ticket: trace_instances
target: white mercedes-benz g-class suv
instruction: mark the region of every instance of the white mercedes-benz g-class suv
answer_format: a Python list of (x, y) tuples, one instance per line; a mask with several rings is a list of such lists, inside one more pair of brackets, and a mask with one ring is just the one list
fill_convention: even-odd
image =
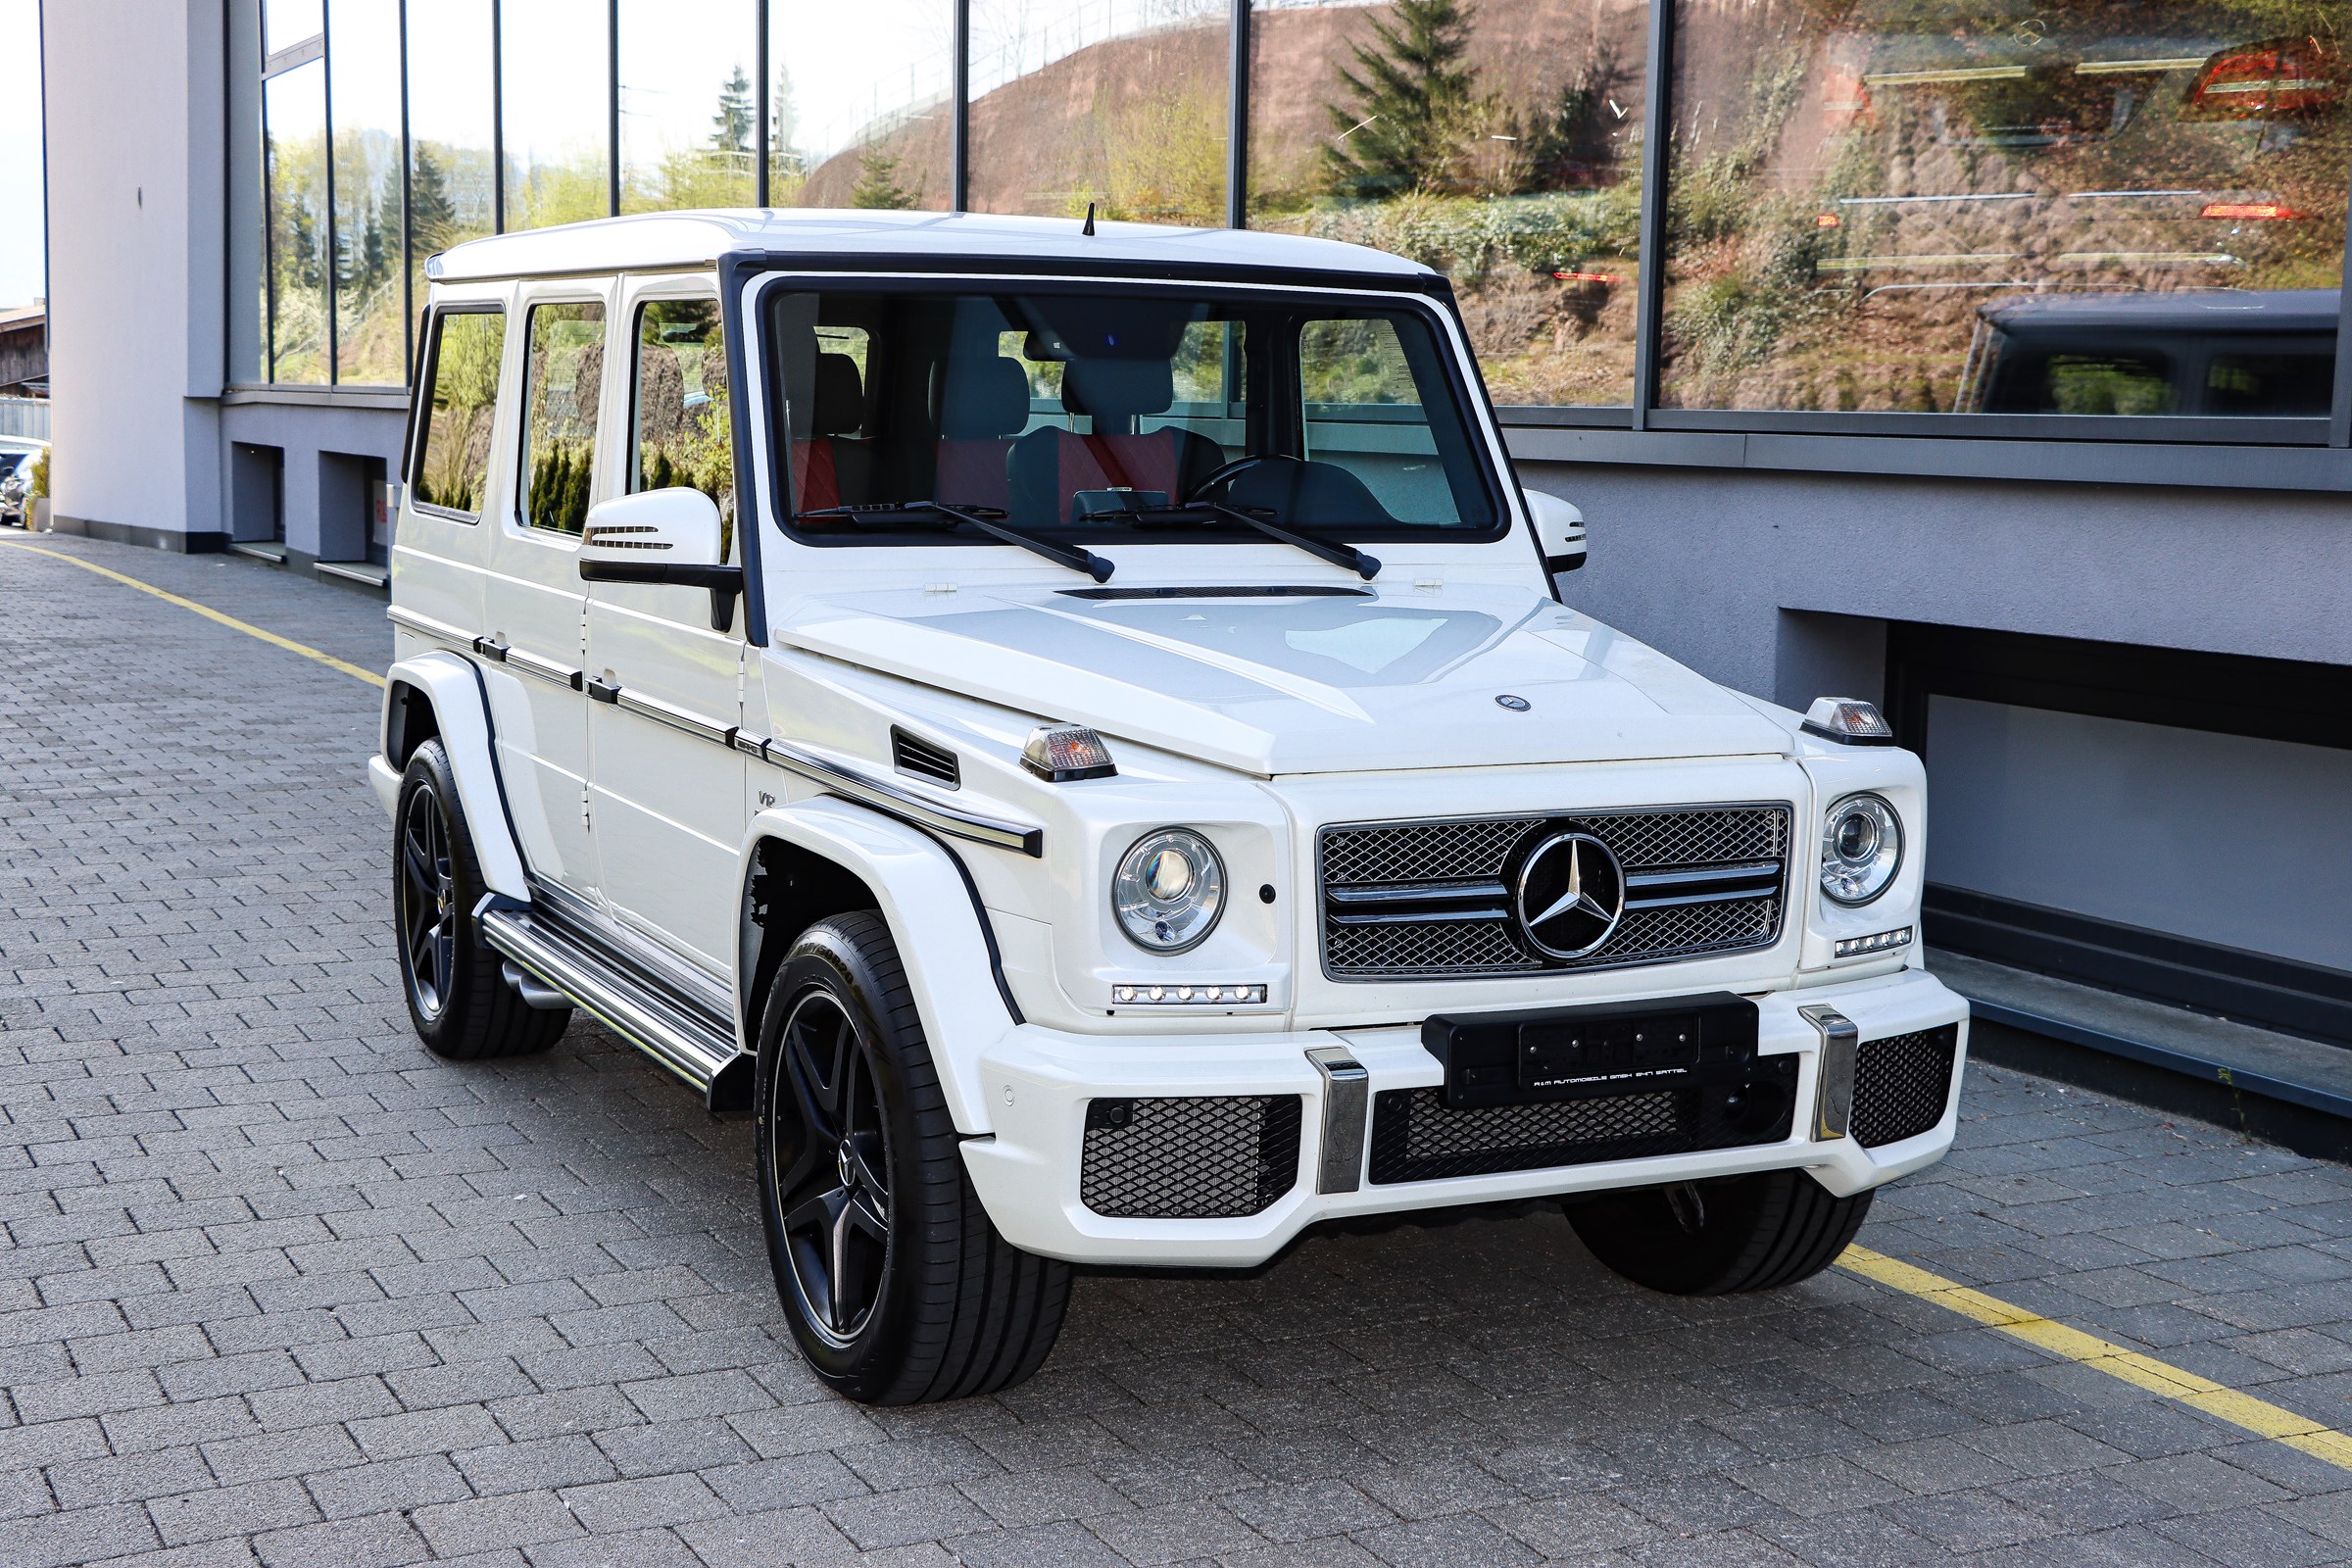
[(1446, 281), (1402, 259), (1303, 237), (969, 216), (807, 212), (658, 215), (472, 241), (434, 259), (392, 570), (394, 647), (372, 781), (392, 818), (397, 948), (416, 1029), (432, 1052), (463, 1060), (544, 1051), (582, 1009), (753, 1126), (757, 1180), (777, 1286), (802, 1348), (829, 1385), (859, 1400), (905, 1402), (987, 1393), (1031, 1374), (1057, 1335), (1073, 1264), (1249, 1267), (1320, 1221), (1552, 1197), (1602, 1262), (1648, 1288), (1690, 1294), (1769, 1289), (1820, 1271), (1853, 1236), (1876, 1187), (1944, 1154), (1953, 1137), (1968, 1012), (1919, 962), (1923, 771), (1868, 704), (1826, 699), (1805, 716), (1726, 690), (1563, 605), (1553, 583), (1585, 551), (1575, 509), (1517, 482)]

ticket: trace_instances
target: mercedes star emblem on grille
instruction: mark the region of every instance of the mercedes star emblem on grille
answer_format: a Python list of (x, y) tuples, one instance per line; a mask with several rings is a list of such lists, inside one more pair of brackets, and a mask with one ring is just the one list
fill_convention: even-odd
[(1519, 871), (1515, 905), (1521, 930), (1534, 948), (1555, 958), (1572, 959), (1590, 955), (1609, 939), (1623, 918), (1626, 893), (1625, 878), (1616, 856), (1601, 839), (1585, 832), (1560, 832), (1537, 845)]

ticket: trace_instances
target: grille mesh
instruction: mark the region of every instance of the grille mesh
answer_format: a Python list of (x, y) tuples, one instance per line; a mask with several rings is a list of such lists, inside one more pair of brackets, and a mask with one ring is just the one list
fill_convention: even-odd
[(1390, 1183), (1461, 1177), (1770, 1143), (1789, 1136), (1798, 1060), (1792, 1054), (1757, 1057), (1744, 1084), (1673, 1088), (1650, 1092), (1455, 1110), (1446, 1108), (1437, 1088), (1383, 1091), (1375, 1097), (1371, 1161), (1372, 1181)]
[[(1582, 829), (1606, 842), (1628, 871), (1677, 869), (1765, 861), (1787, 862), (1790, 810), (1778, 805), (1599, 813), (1555, 818), (1526, 817), (1325, 827), (1318, 839), (1325, 889), (1502, 880), (1537, 834)], [(1768, 946), (1780, 936), (1783, 898), (1778, 893), (1748, 900), (1631, 910), (1608, 942), (1591, 956), (1564, 962), (1547, 959), (1525, 945), (1511, 919), (1344, 926), (1333, 922), (1327, 900), (1324, 924), (1325, 969), (1336, 978), (1394, 978), (1532, 972), (1549, 968), (1611, 967)]]
[(1088, 1105), (1081, 1167), (1081, 1200), (1093, 1212), (1114, 1218), (1204, 1218), (1245, 1216), (1261, 1212), (1297, 1185), (1302, 1103), (1298, 1096), (1270, 1097), (1200, 1097), (1091, 1101)]
[(1929, 1132), (1940, 1122), (1947, 1106), (1957, 1049), (1957, 1026), (1946, 1027), (1862, 1042), (1857, 1049), (1855, 1085), (1850, 1121), (1851, 1134), (1864, 1147), (1879, 1147)]

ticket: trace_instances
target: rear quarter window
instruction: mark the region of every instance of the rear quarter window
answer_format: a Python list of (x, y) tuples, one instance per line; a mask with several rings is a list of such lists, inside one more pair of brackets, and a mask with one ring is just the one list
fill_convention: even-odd
[(427, 384), (422, 427), (412, 484), (416, 505), (470, 519), (481, 514), (490, 457), (493, 421), (504, 348), (505, 317), (499, 310), (437, 313), (427, 355)]

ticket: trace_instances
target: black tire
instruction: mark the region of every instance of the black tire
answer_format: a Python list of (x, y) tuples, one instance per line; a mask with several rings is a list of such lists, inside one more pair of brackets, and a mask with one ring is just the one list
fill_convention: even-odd
[(1854, 1237), (1870, 1207), (1874, 1189), (1838, 1199), (1802, 1170), (1777, 1170), (1744, 1176), (1612, 1193), (1568, 1201), (1565, 1212), (1580, 1239), (1600, 1262), (1629, 1280), (1660, 1293), (1698, 1296), (1755, 1292), (1780, 1288), (1813, 1276), (1834, 1262)]
[(888, 928), (876, 914), (861, 912), (830, 918), (803, 933), (779, 968), (763, 1012), (755, 1099), (755, 1143), (764, 1228), (777, 1289), (805, 1357), (826, 1384), (850, 1398), (873, 1404), (908, 1404), (985, 1395), (1027, 1380), (1045, 1360), (1059, 1332), (1070, 1287), (1069, 1264), (1021, 1251), (996, 1232), (971, 1186), (915, 1007)]
[(502, 978), (502, 956), (482, 942), (473, 914), (486, 891), (445, 750), (436, 737), (418, 746), (404, 770), (394, 817), (393, 885), (396, 946), (405, 995), (416, 1033), (430, 1052), (447, 1059), (471, 1060), (544, 1053), (564, 1034), (571, 1011), (532, 1008)]

